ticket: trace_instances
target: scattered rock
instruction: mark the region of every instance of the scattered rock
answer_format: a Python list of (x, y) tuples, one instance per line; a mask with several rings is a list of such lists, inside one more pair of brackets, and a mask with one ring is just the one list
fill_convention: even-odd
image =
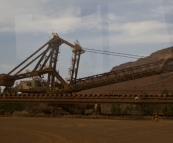
[(27, 116), (31, 113), (26, 112), (28, 111), (22, 110), (24, 111), (14, 111), (12, 114), (12, 116)]

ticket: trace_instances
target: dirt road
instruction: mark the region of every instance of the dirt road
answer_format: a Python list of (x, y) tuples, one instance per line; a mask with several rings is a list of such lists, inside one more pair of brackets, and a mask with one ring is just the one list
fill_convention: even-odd
[(173, 129), (173, 121), (154, 122), (150, 121), (138, 121), (126, 120), (90, 119), (78, 119), (70, 118), (72, 119), (60, 118), (36, 118), (6, 117), (2, 117), (0, 120), (0, 143), (173, 143), (173, 134), (172, 136)]

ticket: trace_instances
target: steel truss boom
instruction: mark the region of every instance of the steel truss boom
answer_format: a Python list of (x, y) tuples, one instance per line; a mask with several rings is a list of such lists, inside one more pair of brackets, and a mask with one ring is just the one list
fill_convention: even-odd
[[(146, 64), (129, 68), (124, 69), (100, 74), (82, 78), (77, 79), (78, 72), (80, 59), (81, 54), (85, 52), (78, 41), (72, 44), (59, 37), (57, 33), (53, 33), (53, 38), (46, 43), (30, 56), (27, 58), (16, 67), (7, 74), (0, 74), (0, 86), (7, 86), (9, 87), (13, 85), (15, 80), (27, 78), (31, 78), (36, 81), (40, 83), (41, 87), (39, 87), (40, 92), (45, 93), (51, 94), (64, 93), (71, 93), (83, 90), (99, 87), (112, 84), (133, 80), (150, 76), (157, 75), (167, 72), (173, 72), (173, 58), (163, 59), (162, 60)], [(70, 77), (69, 81), (65, 81), (60, 75), (57, 69), (57, 63), (61, 44), (66, 44), (72, 48), (73, 55), (72, 60), (72, 65), (70, 69)], [(38, 61), (32, 71), (27, 71), (27, 73), (20, 73), (25, 69), (31, 64), (35, 62), (37, 59)], [(34, 90), (28, 89), (21, 92), (38, 92), (38, 89)], [(45, 73), (47, 77), (46, 81), (44, 77)], [(35, 58), (33, 60), (29, 61), (31, 58)]]
[(99, 87), (112, 84), (133, 80), (150, 76), (161, 74), (165, 72), (169, 72), (173, 71), (173, 58), (170, 58), (166, 60), (162, 60), (155, 62), (146, 64), (130, 68), (128, 68), (116, 71), (113, 71), (105, 73), (87, 77), (78, 79), (77, 80), (75, 84), (71, 84), (70, 86), (70, 90), (73, 91), (79, 91), (88, 89), (93, 88)]

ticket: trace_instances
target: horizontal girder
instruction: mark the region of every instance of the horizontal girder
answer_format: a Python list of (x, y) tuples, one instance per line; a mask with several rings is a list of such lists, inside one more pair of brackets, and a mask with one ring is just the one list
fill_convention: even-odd
[(168, 104), (173, 103), (173, 95), (164, 95), (166, 96), (160, 95), (141, 95), (135, 96), (137, 95), (129, 96), (116, 95), (98, 94), (1, 94), (0, 97), (0, 102), (34, 102), (61, 103), (69, 104), (72, 103), (123, 103), (134, 104), (149, 103), (154, 104), (152, 103), (161, 104)]

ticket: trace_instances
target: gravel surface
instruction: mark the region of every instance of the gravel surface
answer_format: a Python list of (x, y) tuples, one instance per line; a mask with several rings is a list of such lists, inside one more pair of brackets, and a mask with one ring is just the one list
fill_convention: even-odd
[(173, 128), (173, 121), (167, 120), (162, 121), (164, 122), (157, 122), (137, 120), (120, 120), (98, 119), (86, 119), (64, 118), (37, 118), (15, 117), (0, 117), (0, 143), (173, 143), (173, 134), (172, 136)]

